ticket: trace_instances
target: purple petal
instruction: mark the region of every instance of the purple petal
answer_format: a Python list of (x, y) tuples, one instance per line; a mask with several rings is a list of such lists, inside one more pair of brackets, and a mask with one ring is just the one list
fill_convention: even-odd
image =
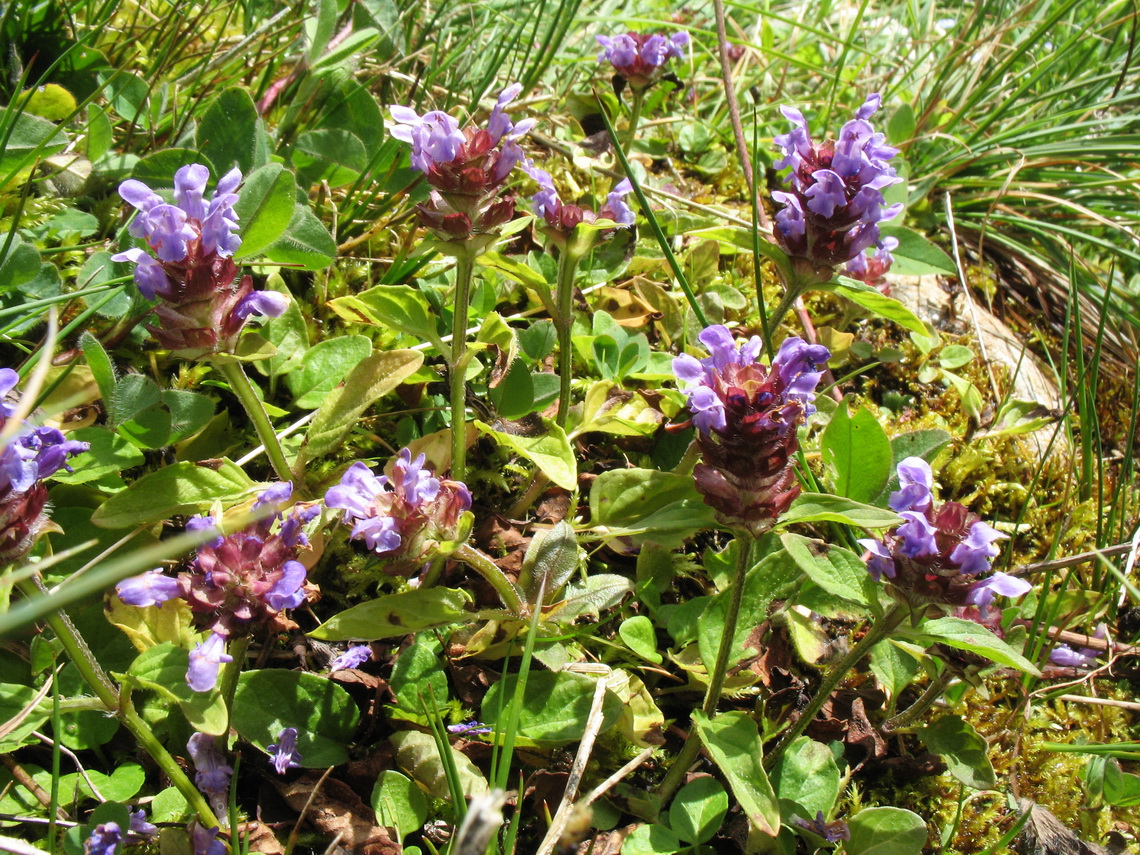
[(208, 692), (216, 687), (220, 665), (232, 662), (232, 657), (225, 653), (225, 636), (212, 631), (210, 635), (204, 642), (197, 645), (190, 653), (190, 662), (186, 677), (188, 685), (196, 692)]
[(177, 579), (166, 576), (161, 569), (157, 569), (119, 582), (116, 586), (116, 593), (123, 602), (129, 605), (144, 607), (156, 605), (161, 607), (164, 602), (180, 597), (180, 587)]
[(289, 298), (277, 291), (252, 291), (242, 299), (234, 310), (234, 314), (237, 318), (244, 319), (252, 315), (264, 316), (273, 318), (278, 317), (288, 308)]
[(282, 576), (265, 595), (265, 602), (271, 608), (279, 611), (298, 607), (305, 601), (305, 594), (303, 586), (307, 576), (307, 569), (300, 561), (290, 560), (285, 563), (282, 568)]
[(900, 490), (892, 493), (889, 498), (889, 507), (897, 512), (913, 510), (924, 511), (931, 507), (933, 478), (931, 468), (925, 460), (912, 456), (901, 461), (897, 468)]
[(297, 749), (298, 730), (293, 727), (286, 727), (280, 733), (276, 743), (267, 746), (267, 750), (271, 758), (274, 767), (279, 775), (284, 775), (289, 768), (300, 768), (302, 758)]
[(349, 670), (358, 668), (372, 658), (372, 648), (368, 645), (358, 645), (350, 648), (333, 659), (329, 666), (329, 671), (334, 672), (342, 670)]

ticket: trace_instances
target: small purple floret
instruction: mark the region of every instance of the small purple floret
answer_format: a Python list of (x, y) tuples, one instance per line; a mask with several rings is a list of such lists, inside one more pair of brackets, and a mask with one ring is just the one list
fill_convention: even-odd
[(121, 600), (128, 605), (143, 607), (158, 605), (160, 608), (162, 604), (181, 595), (180, 587), (177, 579), (165, 575), (161, 569), (155, 569), (143, 574), (119, 582), (116, 586), (116, 592)]
[(372, 658), (372, 650), (369, 645), (357, 645), (350, 648), (333, 659), (329, 665), (329, 672), (357, 669)]
[(210, 636), (203, 642), (196, 645), (189, 655), (190, 662), (186, 677), (188, 685), (196, 692), (208, 692), (216, 687), (220, 665), (232, 662), (232, 657), (225, 652), (226, 637), (216, 632), (211, 632)]
[(212, 801), (220, 799), (223, 804), (228, 796), (233, 769), (218, 750), (213, 736), (203, 733), (195, 733), (190, 738), (187, 748), (196, 770), (195, 784), (202, 793), (210, 797)]
[(268, 746), (267, 750), (271, 758), (273, 766), (279, 775), (284, 775), (291, 768), (300, 768), (302, 758), (297, 748), (298, 729), (293, 727), (285, 727), (278, 736), (277, 742)]
[(896, 512), (911, 511), (926, 511), (931, 505), (933, 499), (932, 495), (933, 477), (931, 468), (925, 460), (917, 457), (908, 457), (899, 463), (897, 468), (900, 490), (891, 494), (889, 501), (890, 508)]
[(1009, 537), (981, 521), (977, 521), (971, 526), (966, 537), (953, 551), (950, 556), (951, 560), (959, 564), (962, 573), (968, 575), (984, 572), (990, 569), (992, 558), (997, 556), (1000, 550), (993, 541)]
[(108, 822), (97, 825), (90, 835), (84, 842), (84, 849), (85, 855), (114, 855), (122, 842), (122, 830), (116, 822)]

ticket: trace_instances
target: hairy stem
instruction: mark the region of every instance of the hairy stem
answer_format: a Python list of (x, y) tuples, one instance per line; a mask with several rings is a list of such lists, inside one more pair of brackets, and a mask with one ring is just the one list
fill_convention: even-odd
[(796, 720), (785, 730), (776, 746), (762, 759), (765, 771), (770, 771), (789, 746), (803, 733), (841, 681), (876, 644), (901, 624), (907, 613), (906, 606), (895, 604), (872, 623), (866, 634), (827, 675), (811, 700)]
[(261, 443), (264, 447), (273, 469), (281, 481), (293, 481), (294, 477), (279, 440), (266, 412), (252, 385), (239, 362), (229, 359), (220, 359), (212, 363), (219, 369), (250, 419)]
[[(712, 717), (716, 710), (724, 683), (732, 650), (742, 601), (745, 578), (750, 567), (753, 542), (752, 536), (740, 534), (736, 539), (737, 561), (730, 589), (730, 596), (716, 662), (711, 673), (701, 711), (704, 716)], [(700, 750), (700, 737), (695, 727), (690, 730), (688, 738), (658, 789), (662, 804), (666, 803), (679, 786)]]
[(577, 270), (583, 254), (576, 245), (575, 234), (559, 255), (556, 289), (556, 299), (558, 304), (557, 329), (559, 352), (559, 370), (560, 384), (556, 423), (565, 430), (571, 404), (572, 355), (573, 293)]
[(451, 424), (452, 454), (451, 474), (452, 480), (463, 481), (465, 476), (466, 462), (466, 389), (465, 378), (467, 341), (466, 336), (470, 293), (474, 268), (473, 259), (470, 252), (463, 248), (456, 253), (455, 298), (453, 310), (452, 349), (449, 365), (449, 393)]
[(461, 544), (454, 553), (454, 557), (462, 561), (476, 571), (493, 587), (509, 610), (519, 615), (523, 614), (522, 597), (517, 587), (505, 576), (503, 572), (488, 556), (467, 544)]
[(625, 139), (622, 144), (622, 150), (628, 159), (633, 143), (635, 140), (645, 99), (643, 91), (634, 89), (632, 91), (629, 121)]

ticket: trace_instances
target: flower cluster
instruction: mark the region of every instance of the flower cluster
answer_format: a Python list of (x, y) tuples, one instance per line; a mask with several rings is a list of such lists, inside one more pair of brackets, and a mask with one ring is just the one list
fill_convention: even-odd
[(662, 34), (646, 34), (631, 32), (613, 37), (595, 36), (602, 49), (598, 55), (598, 61), (608, 61), (613, 67), (616, 74), (635, 91), (643, 91), (664, 77), (666, 64), (670, 58), (684, 60), (690, 40), (689, 32), (679, 31), (668, 37)]
[(797, 426), (814, 411), (813, 401), (823, 367), (830, 354), (826, 347), (809, 344), (796, 337), (784, 340), (770, 367), (758, 361), (763, 342), (756, 336), (738, 347), (726, 327), (713, 324), (698, 336), (712, 355), (700, 360), (684, 353), (673, 360), (673, 371), (686, 393), (703, 461), (693, 470), (698, 490), (724, 524), (746, 530), (757, 536), (768, 530), (799, 494), (790, 460), (798, 448)]
[(471, 507), (471, 496), (464, 483), (436, 478), (425, 466), (425, 455), (421, 454), (413, 460), (410, 451), (405, 447), (394, 461), (392, 478), (374, 474), (364, 462), (355, 462), (342, 476), (340, 483), (326, 491), (325, 502), (328, 507), (344, 510), (344, 522), (354, 522), (351, 538), (362, 539), (370, 550), (389, 559), (385, 570), (395, 575), (410, 575), (427, 560), (438, 543), (455, 539), (458, 533), (461, 516)]
[[(35, 426), (24, 422), (14, 435), (0, 443), (0, 565), (9, 564), (25, 556), (48, 520), (45, 510), (47, 490), (42, 481), (63, 468), (70, 469), (66, 464), (67, 457), (89, 449), (88, 443), (70, 440), (59, 430), (46, 426)], [(20, 376), (11, 369), (0, 369), (0, 429), (6, 429), (9, 421), (15, 414), (15, 408), (5, 400), (18, 384)]]
[(522, 169), (539, 184), (539, 190), (532, 198), (534, 213), (546, 221), (546, 232), (561, 248), (565, 248), (567, 242), (577, 226), (582, 223), (593, 224), (600, 219), (609, 220), (621, 227), (629, 228), (635, 221), (635, 215), (624, 199), (633, 189), (628, 178), (620, 181), (607, 196), (605, 205), (598, 211), (578, 205), (564, 203), (559, 196), (549, 172), (536, 166), (530, 160), (521, 163)]
[(904, 459), (898, 466), (899, 490), (890, 495), (889, 504), (905, 521), (886, 533), (882, 539), (866, 538), (858, 541), (866, 549), (868, 570), (876, 581), (886, 576), (890, 592), (917, 608), (932, 604), (954, 607), (977, 606), (984, 613), (996, 595), (1019, 596), (1031, 589), (1028, 582), (1000, 572), (989, 573), (992, 559), (1001, 551), (994, 541), (1006, 537), (957, 502), (948, 502), (936, 507), (932, 496), (933, 476), (929, 465), (919, 457)]
[(242, 175), (236, 167), (220, 179), (209, 203), (204, 199), (210, 171), (199, 163), (181, 167), (174, 175), (174, 204), (170, 204), (142, 182), (130, 178), (119, 186), (120, 196), (138, 211), (128, 230), (133, 237), (144, 239), (154, 256), (137, 247), (113, 255), (111, 260), (135, 263), (134, 281), (145, 298), (159, 301), (154, 310), (160, 325), (147, 327), (163, 347), (189, 357), (234, 350), (239, 335), (251, 315), (279, 316), (287, 306), (287, 297), (272, 291), (254, 291), (251, 276), (241, 276), (232, 256), (242, 242), (235, 233), (238, 223), (234, 207)]
[[(861, 278), (877, 271), (880, 277), (891, 262), (890, 252), (898, 243), (880, 238), (879, 223), (897, 215), (902, 209), (901, 203), (886, 208), (882, 190), (902, 180), (888, 162), (898, 150), (885, 144), (884, 134), (875, 132), (869, 120), (881, 105), (881, 96), (873, 93), (857, 111), (855, 119), (844, 124), (838, 140), (812, 141), (804, 115), (794, 108), (782, 107), (783, 115), (796, 125), (790, 133), (774, 138), (785, 156), (775, 164), (778, 169), (792, 167), (788, 178), (789, 192), (776, 191), (771, 196), (784, 207), (775, 216), (777, 242), (791, 256), (809, 260), (816, 268), (830, 268), (848, 263), (853, 265), (849, 272)], [(875, 257), (864, 259), (865, 251), (876, 246)]]
[(412, 145), (411, 165), (424, 174), (431, 189), (428, 202), (417, 207), (422, 223), (445, 241), (489, 240), (500, 226), (512, 217), (515, 207), (514, 197), (501, 191), (515, 165), (525, 157), (517, 141), (532, 129), (536, 121), (530, 118), (514, 124), (504, 110), (521, 92), (521, 84), (516, 83), (506, 88), (500, 95), (485, 128), (470, 126), (460, 131), (458, 120), (441, 111), (430, 111), (421, 116), (409, 107), (392, 106), (391, 114), (396, 123), (390, 129), (392, 137)]
[[(273, 509), (273, 513), (244, 530), (216, 539), (200, 548), (189, 569), (172, 578), (157, 569), (119, 583), (116, 590), (121, 601), (133, 606), (155, 606), (176, 598), (187, 601), (200, 626), (211, 634), (191, 651), (187, 682), (196, 691), (208, 691), (216, 685), (219, 666), (231, 660), (224, 650), (227, 639), (254, 624), (266, 625), (273, 631), (282, 631), (294, 626), (281, 612), (300, 606), (308, 596), (305, 565), (296, 559), (300, 550), (309, 545), (301, 526), (319, 512), (319, 507), (296, 508), (286, 516), (279, 509), (291, 499), (292, 484), (282, 482), (262, 492), (252, 510)], [(211, 517), (195, 517), (187, 525), (188, 530), (198, 530), (214, 525)]]

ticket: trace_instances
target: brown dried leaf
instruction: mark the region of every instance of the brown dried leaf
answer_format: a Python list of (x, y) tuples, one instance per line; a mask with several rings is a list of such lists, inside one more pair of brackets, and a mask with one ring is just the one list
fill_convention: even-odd
[[(347, 850), (364, 855), (402, 855), (402, 846), (390, 838), (387, 829), (376, 825), (374, 812), (347, 783), (328, 777), (320, 786), (305, 816), (306, 821), (323, 833), (333, 838), (339, 836), (339, 844)], [(304, 809), (321, 777), (321, 773), (313, 771), (306, 773), (292, 783), (273, 781), (285, 801), (299, 813)]]

